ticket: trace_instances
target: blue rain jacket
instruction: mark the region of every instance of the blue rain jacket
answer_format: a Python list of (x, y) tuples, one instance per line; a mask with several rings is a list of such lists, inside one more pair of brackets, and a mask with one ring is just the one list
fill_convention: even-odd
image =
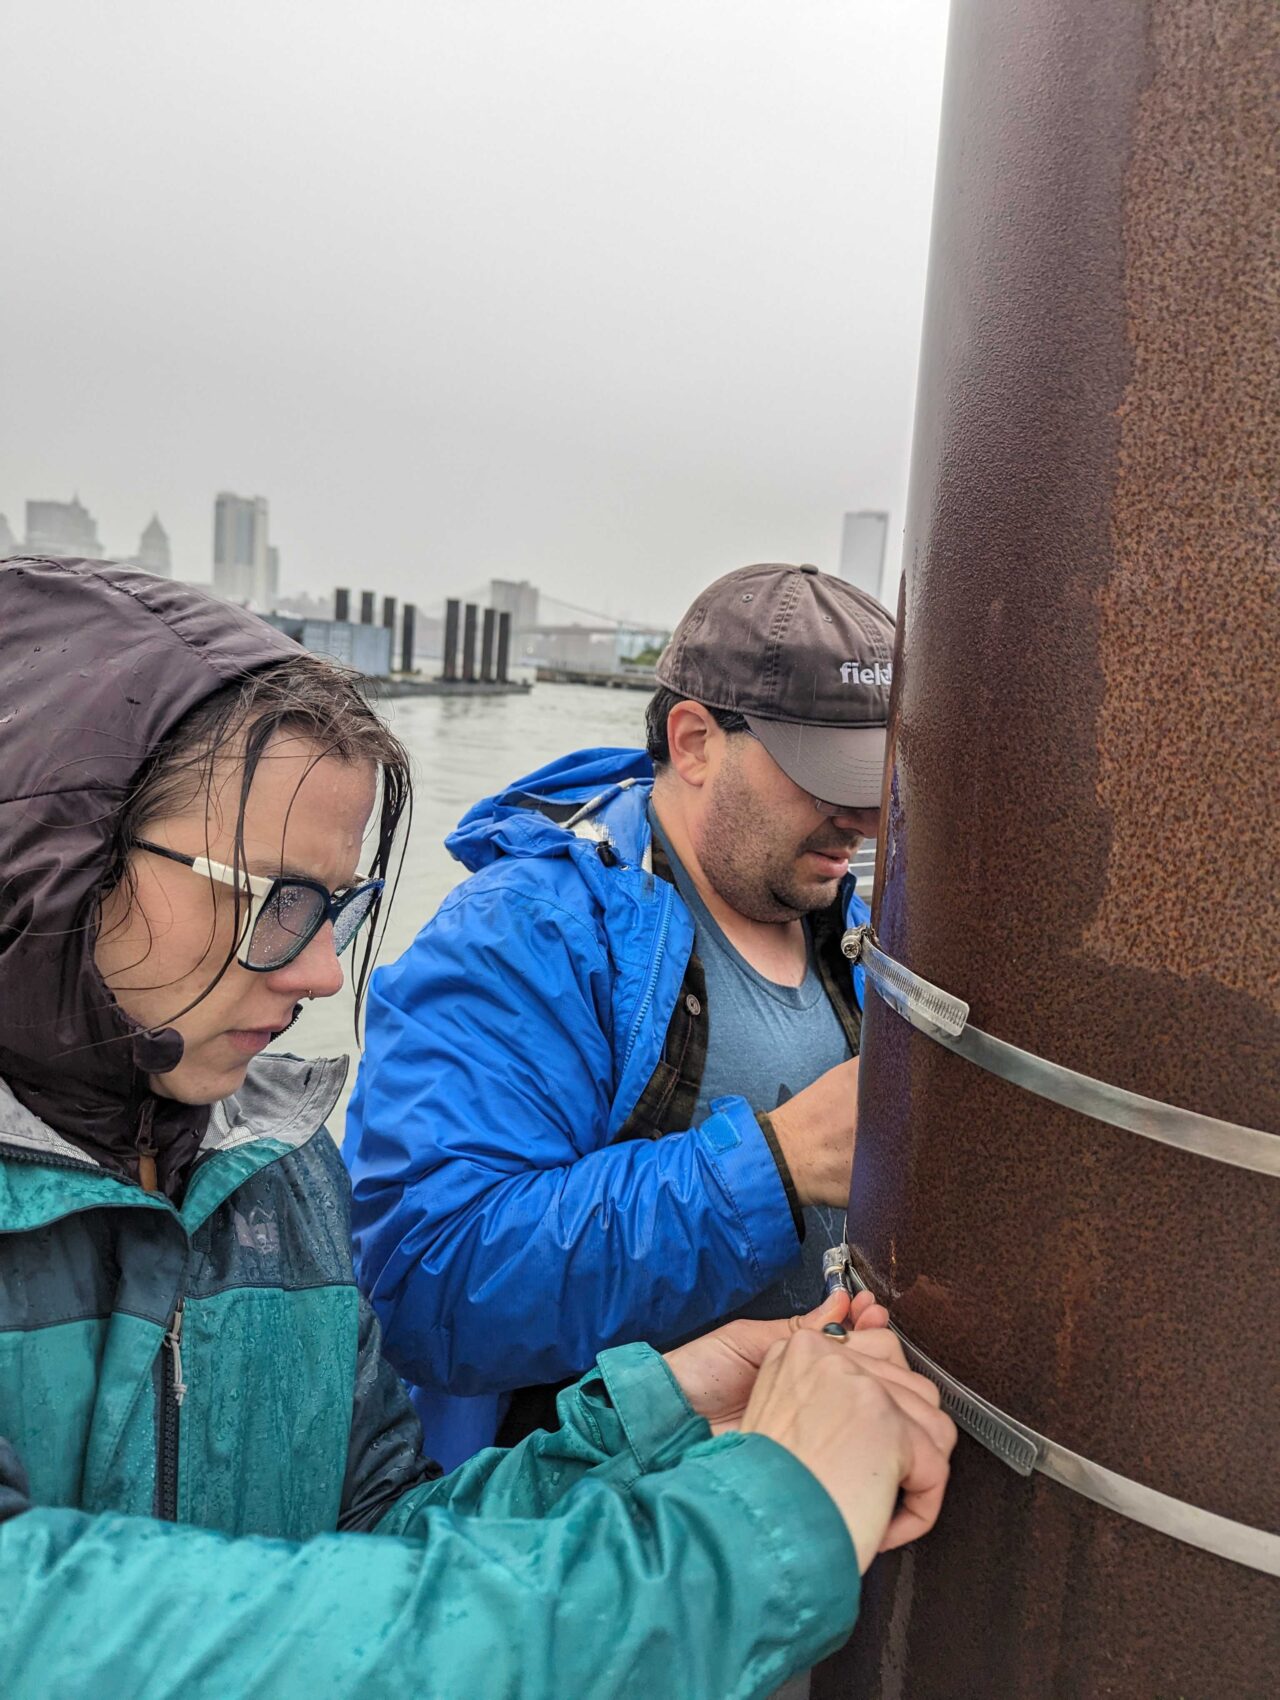
[[(756, 1295), (795, 1259), (799, 1243), (782, 1181), (754, 1112), (742, 1097), (720, 1098), (703, 1124), (656, 1139), (614, 1140), (661, 1061), (666, 1034), (694, 941), (694, 922), (674, 887), (649, 872), (651, 763), (641, 750), (595, 748), (564, 757), (472, 808), (446, 843), (473, 875), (452, 893), (399, 961), (372, 976), (363, 1059), (343, 1150), (352, 1178), (357, 1274), (382, 1323), (387, 1351), (410, 1386), (431, 1454), (450, 1467), (494, 1439), (512, 1389), (556, 1382), (585, 1371), (602, 1348), (638, 1340), (668, 1341), (696, 1332)], [(849, 878), (843, 897), (850, 926), (870, 916)]]

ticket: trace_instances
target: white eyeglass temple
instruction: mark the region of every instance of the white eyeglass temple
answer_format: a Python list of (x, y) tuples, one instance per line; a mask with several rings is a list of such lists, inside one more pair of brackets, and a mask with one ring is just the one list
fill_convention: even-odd
[(275, 882), (272, 878), (251, 875), (245, 871), (238, 873), (232, 868), (199, 856), (191, 864), (193, 871), (203, 874), (217, 882), (234, 888), (238, 885), (247, 885), (251, 893), (258, 898), (265, 898)]

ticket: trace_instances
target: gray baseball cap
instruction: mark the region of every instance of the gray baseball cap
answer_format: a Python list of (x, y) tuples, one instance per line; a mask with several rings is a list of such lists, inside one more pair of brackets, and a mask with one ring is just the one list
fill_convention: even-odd
[(894, 620), (878, 602), (857, 588), (810, 565), (757, 564), (731, 572), (704, 589), (682, 619), (655, 669), (659, 683), (709, 707), (739, 712), (772, 757), (795, 783), (818, 799), (859, 809), (879, 807), (886, 741), (894, 639)]

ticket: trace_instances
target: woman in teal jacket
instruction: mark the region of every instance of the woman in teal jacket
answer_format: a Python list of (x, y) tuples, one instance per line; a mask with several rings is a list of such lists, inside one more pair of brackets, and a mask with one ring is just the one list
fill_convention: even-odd
[[(345, 1172), (324, 1127), (344, 1066), (258, 1054), (294, 1020), (303, 1000), (338, 990), (338, 953), (376, 913), (408, 784), (403, 752), (347, 681), (250, 616), (140, 573), (97, 564), (19, 560), (0, 564), (0, 1687), (9, 1700), (31, 1697), (340, 1696), (759, 1695), (840, 1643), (853, 1625), (860, 1573), (880, 1546), (911, 1537), (936, 1516), (954, 1432), (885, 1329), (862, 1329), (842, 1342), (779, 1324), (738, 1324), (662, 1358), (641, 1345), (613, 1349), (560, 1402), (561, 1427), (444, 1476), (420, 1456), (418, 1429), (352, 1279)], [(357, 872), (380, 780), (381, 808), (370, 867)]]

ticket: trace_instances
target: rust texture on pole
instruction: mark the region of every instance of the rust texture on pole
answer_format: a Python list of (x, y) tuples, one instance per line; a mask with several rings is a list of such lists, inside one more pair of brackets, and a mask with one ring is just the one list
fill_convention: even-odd
[(496, 611), (492, 608), (484, 608), (482, 617), (480, 679), (485, 682), (493, 682), (496, 638)]
[[(1280, 11), (1273, 0), (967, 0), (952, 17), (874, 916), (885, 950), (970, 1005), (973, 1024), (1030, 1051), (1147, 1096), (1280, 1135), (1280, 600), (1274, 530), (1280, 373), (1275, 122)], [(1162, 1492), (1257, 1529), (1280, 1529), (1275, 1179), (1164, 1146), (1054, 1106), (953, 1056), (868, 996), (849, 1234), (857, 1265), (909, 1338), (973, 1391), (1064, 1447)], [(1143, 1528), (1036, 1475), (1024, 1480), (962, 1436), (944, 1515), (932, 1537), (873, 1566), (853, 1642), (814, 1677), (815, 1700), (1164, 1700), (1175, 1695), (1237, 1700), (1275, 1691), (1280, 1590), (1274, 1579)]]
[(463, 608), (462, 668), (461, 676), (465, 682), (472, 683), (476, 681), (476, 661), (478, 614), (478, 605), (469, 603)]

